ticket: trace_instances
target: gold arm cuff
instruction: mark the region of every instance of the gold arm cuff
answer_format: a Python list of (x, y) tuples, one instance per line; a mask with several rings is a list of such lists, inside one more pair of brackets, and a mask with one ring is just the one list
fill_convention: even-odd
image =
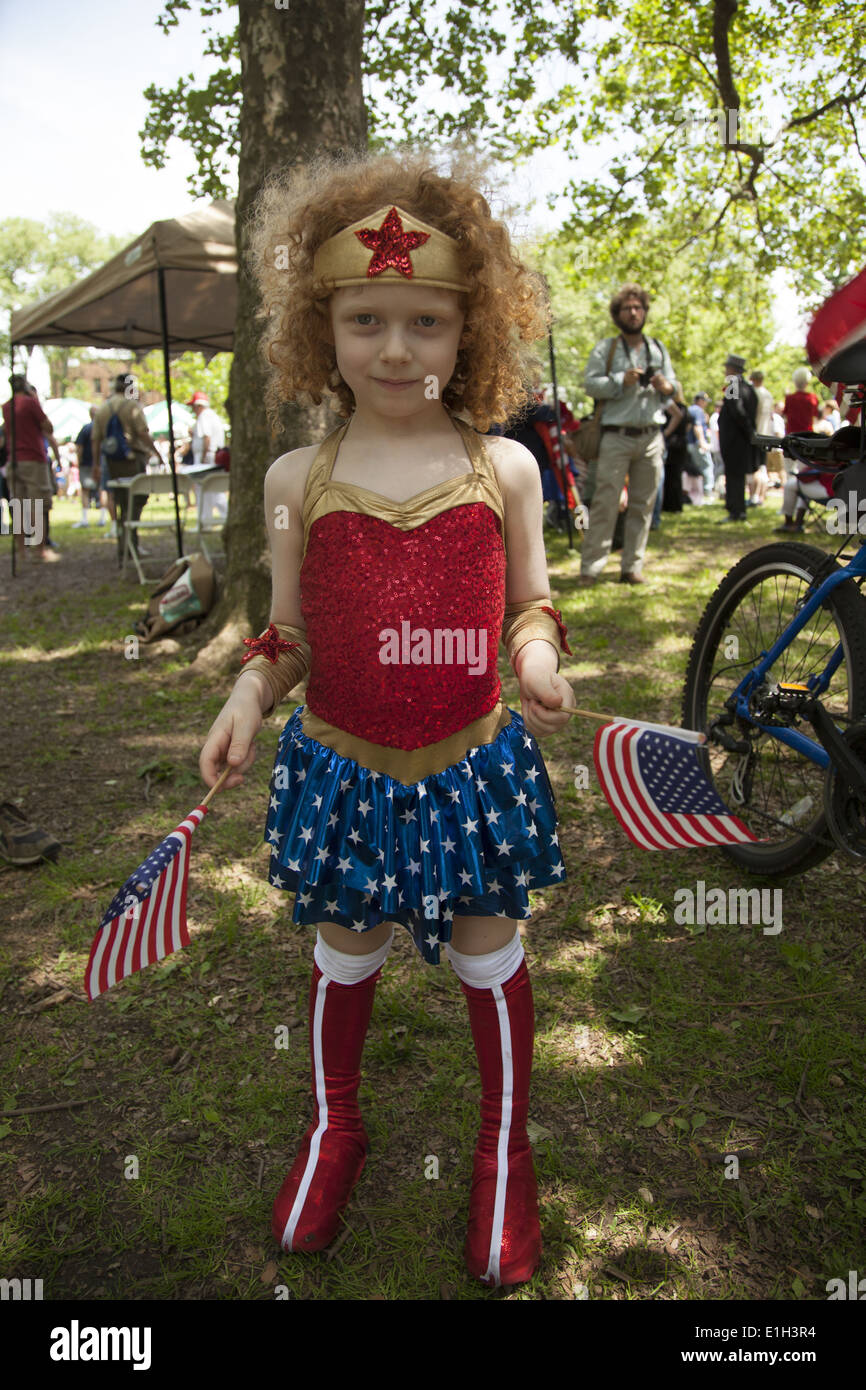
[(273, 664), (266, 655), (257, 655), (242, 666), (242, 671), (255, 670), (264, 676), (273, 693), (273, 702), (269, 714), (307, 675), (311, 662), (311, 648), (305, 639), (306, 635), (303, 629), (287, 625), (274, 624), (280, 637), (287, 641), (300, 643), (300, 647), (279, 653), (277, 661)]
[(560, 630), (555, 620), (548, 614), (543, 612), (540, 604), (536, 600), (506, 605), (502, 631), (502, 640), (513, 668), (515, 658), (520, 649), (530, 641), (538, 639), (547, 641), (555, 648), (557, 655), (557, 671), (559, 670), (562, 650)]

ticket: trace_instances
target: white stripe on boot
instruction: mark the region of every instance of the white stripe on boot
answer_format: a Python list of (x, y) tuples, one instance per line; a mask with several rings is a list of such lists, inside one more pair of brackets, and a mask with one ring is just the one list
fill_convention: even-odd
[(318, 983), (313, 1017), (312, 1040), (312, 1056), (318, 1114), (318, 1125), (311, 1138), (307, 1164), (286, 1225), (281, 1244), (286, 1248), (293, 1248), (295, 1230), (317, 1167), (322, 1137), (328, 1125), (328, 1111), (323, 1054), (323, 1018), (328, 985), (332, 982), (344, 985), (355, 985), (368, 978), (383, 966), (393, 943), (394, 930), (382, 947), (371, 953), (357, 956), (342, 952), (330, 946), (318, 932), (314, 956), (317, 965), (322, 974)]
[(497, 1179), (493, 1219), (491, 1231), (490, 1258), (484, 1278), (491, 1278), (496, 1286), (500, 1285), (500, 1254), (504, 1221), (508, 1171), (508, 1151), (511, 1123), (513, 1087), (512, 1046), (507, 1004), (501, 986), (497, 984), (491, 987), (497, 1006), (501, 1040), (503, 1077), (502, 1094), (503, 1098), (497, 1155)]
[(502, 1105), (497, 1152), (497, 1176), (489, 1260), (485, 1278), (491, 1278), (497, 1287), (500, 1283), (500, 1254), (505, 1212), (508, 1171), (508, 1148), (510, 1136), (513, 1087), (512, 1044), (507, 1005), (501, 985), (513, 976), (525, 957), (519, 930), (515, 930), (514, 938), (503, 947), (483, 955), (469, 955), (457, 951), (448, 943), (445, 950), (453, 969), (461, 981), (473, 988), (491, 988), (495, 1000), (499, 1024), (503, 1082)]

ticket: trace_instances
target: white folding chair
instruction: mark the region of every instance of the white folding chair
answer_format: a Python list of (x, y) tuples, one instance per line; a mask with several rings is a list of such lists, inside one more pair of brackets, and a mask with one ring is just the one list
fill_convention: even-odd
[(131, 534), (134, 530), (137, 536), (141, 530), (154, 530), (175, 529), (176, 523), (174, 516), (167, 518), (148, 518), (145, 511), (137, 521), (131, 520), (134, 498), (141, 496), (173, 495), (172, 477), (170, 473), (141, 473), (131, 478), (111, 480), (108, 485), (116, 491), (122, 487), (126, 494), (124, 507), (126, 518), (124, 525), (124, 539), (120, 573), (125, 574), (128, 557), (133, 560), (140, 584), (154, 582), (146, 577), (142, 569), (138, 552), (131, 546)]
[[(223, 515), (211, 519), (209, 514), (213, 510), (222, 510), (211, 506), (218, 499), (225, 499), (225, 514), (227, 510), (230, 483), (229, 474), (221, 470), (215, 473), (208, 474), (195, 484), (197, 504), (197, 529), (194, 536), (195, 546), (199, 548), (207, 560), (212, 561), (205, 539), (206, 535), (221, 534), (227, 517)], [(208, 521), (202, 520), (207, 515)]]

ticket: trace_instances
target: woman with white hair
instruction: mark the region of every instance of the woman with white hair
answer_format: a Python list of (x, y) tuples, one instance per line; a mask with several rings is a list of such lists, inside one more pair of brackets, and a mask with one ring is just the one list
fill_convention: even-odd
[(784, 416), (788, 432), (813, 432), (815, 420), (820, 416), (819, 400), (815, 394), (806, 390), (810, 379), (809, 370), (805, 367), (799, 367), (793, 371), (793, 380), (796, 390), (785, 397)]
[[(776, 530), (780, 533), (794, 533), (803, 531), (803, 522), (810, 500), (825, 503), (832, 494), (832, 477), (813, 468), (806, 468), (796, 465), (788, 474), (783, 496), (782, 510), (783, 524)], [(785, 397), (784, 416), (788, 432), (815, 432), (815, 427), (821, 416), (819, 401), (815, 394), (806, 390), (811, 375), (806, 367), (798, 367), (792, 375), (796, 390)]]

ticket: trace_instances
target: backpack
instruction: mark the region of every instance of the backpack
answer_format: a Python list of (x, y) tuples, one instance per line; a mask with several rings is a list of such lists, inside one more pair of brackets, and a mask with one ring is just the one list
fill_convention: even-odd
[(102, 450), (107, 459), (118, 461), (128, 459), (130, 451), (122, 425), (116, 412), (112, 412), (102, 444)]
[(216, 598), (216, 584), (213, 566), (199, 552), (177, 561), (162, 575), (153, 591), (144, 617), (134, 623), (134, 631), (144, 643), (152, 642), (176, 630), (191, 631), (210, 611)]

